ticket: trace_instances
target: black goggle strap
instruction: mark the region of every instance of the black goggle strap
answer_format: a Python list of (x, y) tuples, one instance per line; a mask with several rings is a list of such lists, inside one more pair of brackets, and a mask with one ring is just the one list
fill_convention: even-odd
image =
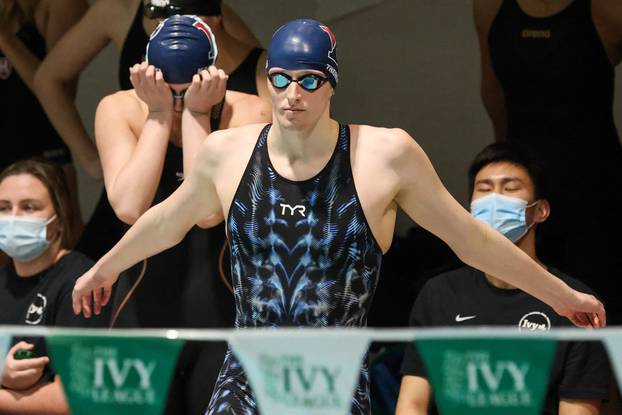
[(199, 2), (184, 8), (180, 6), (169, 4), (165, 6), (154, 5), (150, 1), (143, 6), (143, 12), (144, 16), (151, 19), (162, 18), (166, 18), (177, 14), (184, 15), (213, 16), (219, 16), (222, 14), (219, 5), (213, 5), (211, 6), (202, 4)]
[(150, 19), (166, 18), (176, 14), (181, 14), (181, 8), (172, 5), (162, 6), (158, 6), (151, 3), (144, 4), (143, 12), (144, 16)]

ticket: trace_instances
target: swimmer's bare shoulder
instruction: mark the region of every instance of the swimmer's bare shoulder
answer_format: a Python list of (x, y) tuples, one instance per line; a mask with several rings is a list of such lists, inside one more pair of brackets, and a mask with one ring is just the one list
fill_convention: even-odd
[(266, 123), (257, 123), (235, 128), (216, 131), (209, 135), (203, 143), (194, 167), (199, 175), (212, 181), (224, 206), (228, 207), (231, 201), (252, 154), (260, 134)]
[(413, 171), (417, 170), (417, 166), (427, 163), (427, 157), (421, 148), (412, 136), (402, 129), (377, 127), (366, 125), (351, 125), (352, 167), (356, 182), (365, 187), (369, 186), (374, 188), (375, 199), (390, 201), (394, 199), (402, 187), (414, 178), (410, 177)]
[(110, 130), (111, 126), (117, 123), (123, 123), (125, 127), (129, 127), (137, 138), (138, 137), (148, 114), (148, 107), (143, 101), (139, 99), (134, 90), (122, 90), (106, 96), (99, 103), (96, 112), (96, 136), (97, 138), (98, 123), (104, 127), (100, 132)]
[(352, 140), (352, 149), (355, 162), (358, 160), (362, 162), (376, 164), (380, 167), (384, 168), (399, 161), (413, 156), (413, 151), (419, 148), (414, 138), (404, 130), (399, 128), (390, 128), (378, 127), (367, 125), (351, 125), (350, 128)]

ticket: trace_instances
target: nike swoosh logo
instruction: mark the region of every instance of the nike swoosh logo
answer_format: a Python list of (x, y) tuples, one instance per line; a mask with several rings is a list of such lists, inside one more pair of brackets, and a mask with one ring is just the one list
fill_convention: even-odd
[(458, 314), (457, 316), (456, 314), (455, 320), (456, 322), (460, 322), (472, 319), (476, 317), (475, 315), (471, 316), (460, 316), (460, 314)]

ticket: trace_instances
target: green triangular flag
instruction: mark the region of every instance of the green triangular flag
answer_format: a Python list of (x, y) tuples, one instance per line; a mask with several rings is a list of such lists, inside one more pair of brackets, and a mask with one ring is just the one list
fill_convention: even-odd
[(440, 412), (446, 415), (496, 415), (501, 413), (505, 415), (539, 415), (547, 388), (552, 360), (556, 350), (556, 340), (539, 338), (514, 339), (435, 339), (417, 340), (415, 344), (424, 361)]
[(171, 377), (176, 364), (182, 341), (162, 338), (139, 338), (104, 336), (50, 336), (46, 339), (53, 369), (60, 375), (72, 413), (76, 415), (131, 415), (135, 414), (150, 415), (162, 415)]

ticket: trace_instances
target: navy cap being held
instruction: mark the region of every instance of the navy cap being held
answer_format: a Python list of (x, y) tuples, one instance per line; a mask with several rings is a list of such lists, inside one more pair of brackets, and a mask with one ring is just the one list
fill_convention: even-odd
[(148, 43), (146, 53), (147, 64), (154, 66), (163, 73), (164, 79), (167, 83), (176, 84), (188, 83), (192, 81), (192, 77), (201, 70), (207, 68), (215, 63), (218, 54), (215, 38), (209, 26), (196, 16), (174, 15), (162, 21), (152, 34)]

